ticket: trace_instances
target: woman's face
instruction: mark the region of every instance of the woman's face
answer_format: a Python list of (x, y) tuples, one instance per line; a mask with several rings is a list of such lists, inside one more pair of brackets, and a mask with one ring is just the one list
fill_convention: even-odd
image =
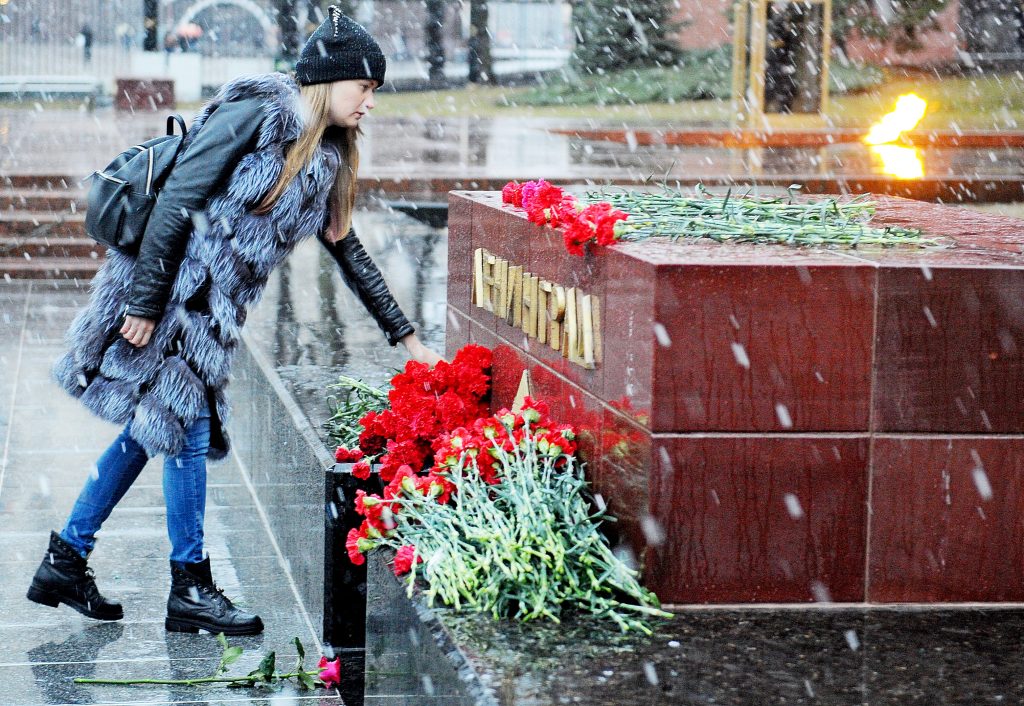
[(328, 116), (329, 124), (340, 127), (356, 127), (364, 116), (375, 107), (374, 98), (374, 91), (378, 83), (372, 79), (356, 79), (354, 80), (343, 80), (332, 82), (331, 87)]

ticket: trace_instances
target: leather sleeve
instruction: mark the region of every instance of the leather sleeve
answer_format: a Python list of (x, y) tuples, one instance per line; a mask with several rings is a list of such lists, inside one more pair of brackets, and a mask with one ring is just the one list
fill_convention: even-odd
[[(202, 213), (210, 197), (217, 191), (241, 158), (254, 147), (259, 126), (263, 116), (263, 99), (251, 98), (222, 104), (213, 111), (192, 140), (187, 142), (159, 193), (142, 240), (131, 286), (127, 314), (157, 320), (162, 315), (193, 228), (193, 214)], [(196, 227), (202, 227), (203, 219), (197, 219)]]
[(350, 230), (346, 237), (334, 243), (330, 243), (321, 235), (320, 242), (332, 256), (339, 266), (343, 280), (366, 308), (387, 338), (389, 345), (395, 346), (401, 338), (416, 331), (403, 313), (391, 293), (380, 271), (364, 249), (354, 230)]

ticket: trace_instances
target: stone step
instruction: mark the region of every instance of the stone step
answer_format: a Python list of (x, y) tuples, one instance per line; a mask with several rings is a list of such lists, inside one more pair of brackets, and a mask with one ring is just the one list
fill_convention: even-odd
[(27, 261), (24, 257), (0, 257), (0, 279), (6, 280), (17, 279), (66, 279), (91, 280), (104, 260), (101, 256), (96, 259), (82, 257), (76, 258), (39, 258)]
[(84, 213), (63, 214), (33, 211), (9, 211), (0, 214), (0, 236), (64, 236), (71, 237), (76, 236), (85, 237), (84, 222), (85, 218)]
[(105, 250), (103, 246), (88, 237), (60, 236), (28, 236), (24, 237), (12, 236), (0, 236), (0, 256), (9, 257), (23, 257), (28, 260), (49, 257), (66, 258), (83, 257), (93, 259), (103, 254)]
[(63, 174), (14, 174), (0, 176), (0, 186), (14, 189), (33, 188), (63, 190), (79, 190), (87, 187), (89, 174), (74, 176)]
[(51, 212), (72, 214), (85, 211), (87, 192), (79, 189), (49, 189), (37, 188), (16, 188), (0, 190), (0, 212)]

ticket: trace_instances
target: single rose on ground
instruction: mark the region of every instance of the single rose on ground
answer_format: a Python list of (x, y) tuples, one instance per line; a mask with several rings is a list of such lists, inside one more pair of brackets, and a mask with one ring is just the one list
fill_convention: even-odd
[(340, 674), (340, 658), (336, 658), (332, 661), (328, 661), (327, 656), (322, 656), (319, 661), (318, 666), (319, 671), (318, 678), (323, 684), (325, 688), (330, 688), (339, 684), (341, 679)]

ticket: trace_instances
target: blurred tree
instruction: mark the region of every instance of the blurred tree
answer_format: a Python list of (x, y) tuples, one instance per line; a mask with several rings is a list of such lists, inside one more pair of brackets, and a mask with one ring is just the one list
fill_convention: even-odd
[(865, 37), (889, 43), (900, 53), (922, 48), (921, 35), (939, 28), (937, 15), (948, 6), (948, 0), (884, 0), (885, 12), (880, 12), (878, 0), (833, 0), (833, 24), (832, 31), (833, 43), (845, 52), (846, 42), (854, 31)]
[(288, 65), (289, 70), (298, 56), (299, 42), (295, 0), (274, 0), (274, 9), (279, 30), (279, 41), (278, 60)]
[(472, 83), (494, 83), (494, 78), (491, 51), (490, 34), (488, 28), (488, 6), (486, 0), (470, 0), (470, 36), (468, 42), (468, 80)]
[(577, 42), (573, 56), (573, 63), (578, 70), (590, 72), (621, 70), (627, 68), (670, 65), (681, 55), (673, 34), (683, 25), (672, 20), (677, 7), (673, 0), (631, 0), (628, 4), (618, 0), (577, 0), (573, 7), (572, 16)]
[(445, 85), (446, 81), (444, 72), (445, 56), (443, 37), (443, 32), (445, 9), (445, 0), (425, 0), (427, 14), (425, 27), (427, 60), (429, 65), (428, 75), (431, 86), (438, 87)]
[(965, 49), (971, 54), (992, 54), (1019, 55), (1024, 49), (1024, 4), (1019, 0), (961, 0), (959, 13), (960, 25)]
[(146, 51), (158, 51), (157, 31), (158, 29), (158, 0), (143, 0), (143, 26), (144, 32), (143, 49)]

